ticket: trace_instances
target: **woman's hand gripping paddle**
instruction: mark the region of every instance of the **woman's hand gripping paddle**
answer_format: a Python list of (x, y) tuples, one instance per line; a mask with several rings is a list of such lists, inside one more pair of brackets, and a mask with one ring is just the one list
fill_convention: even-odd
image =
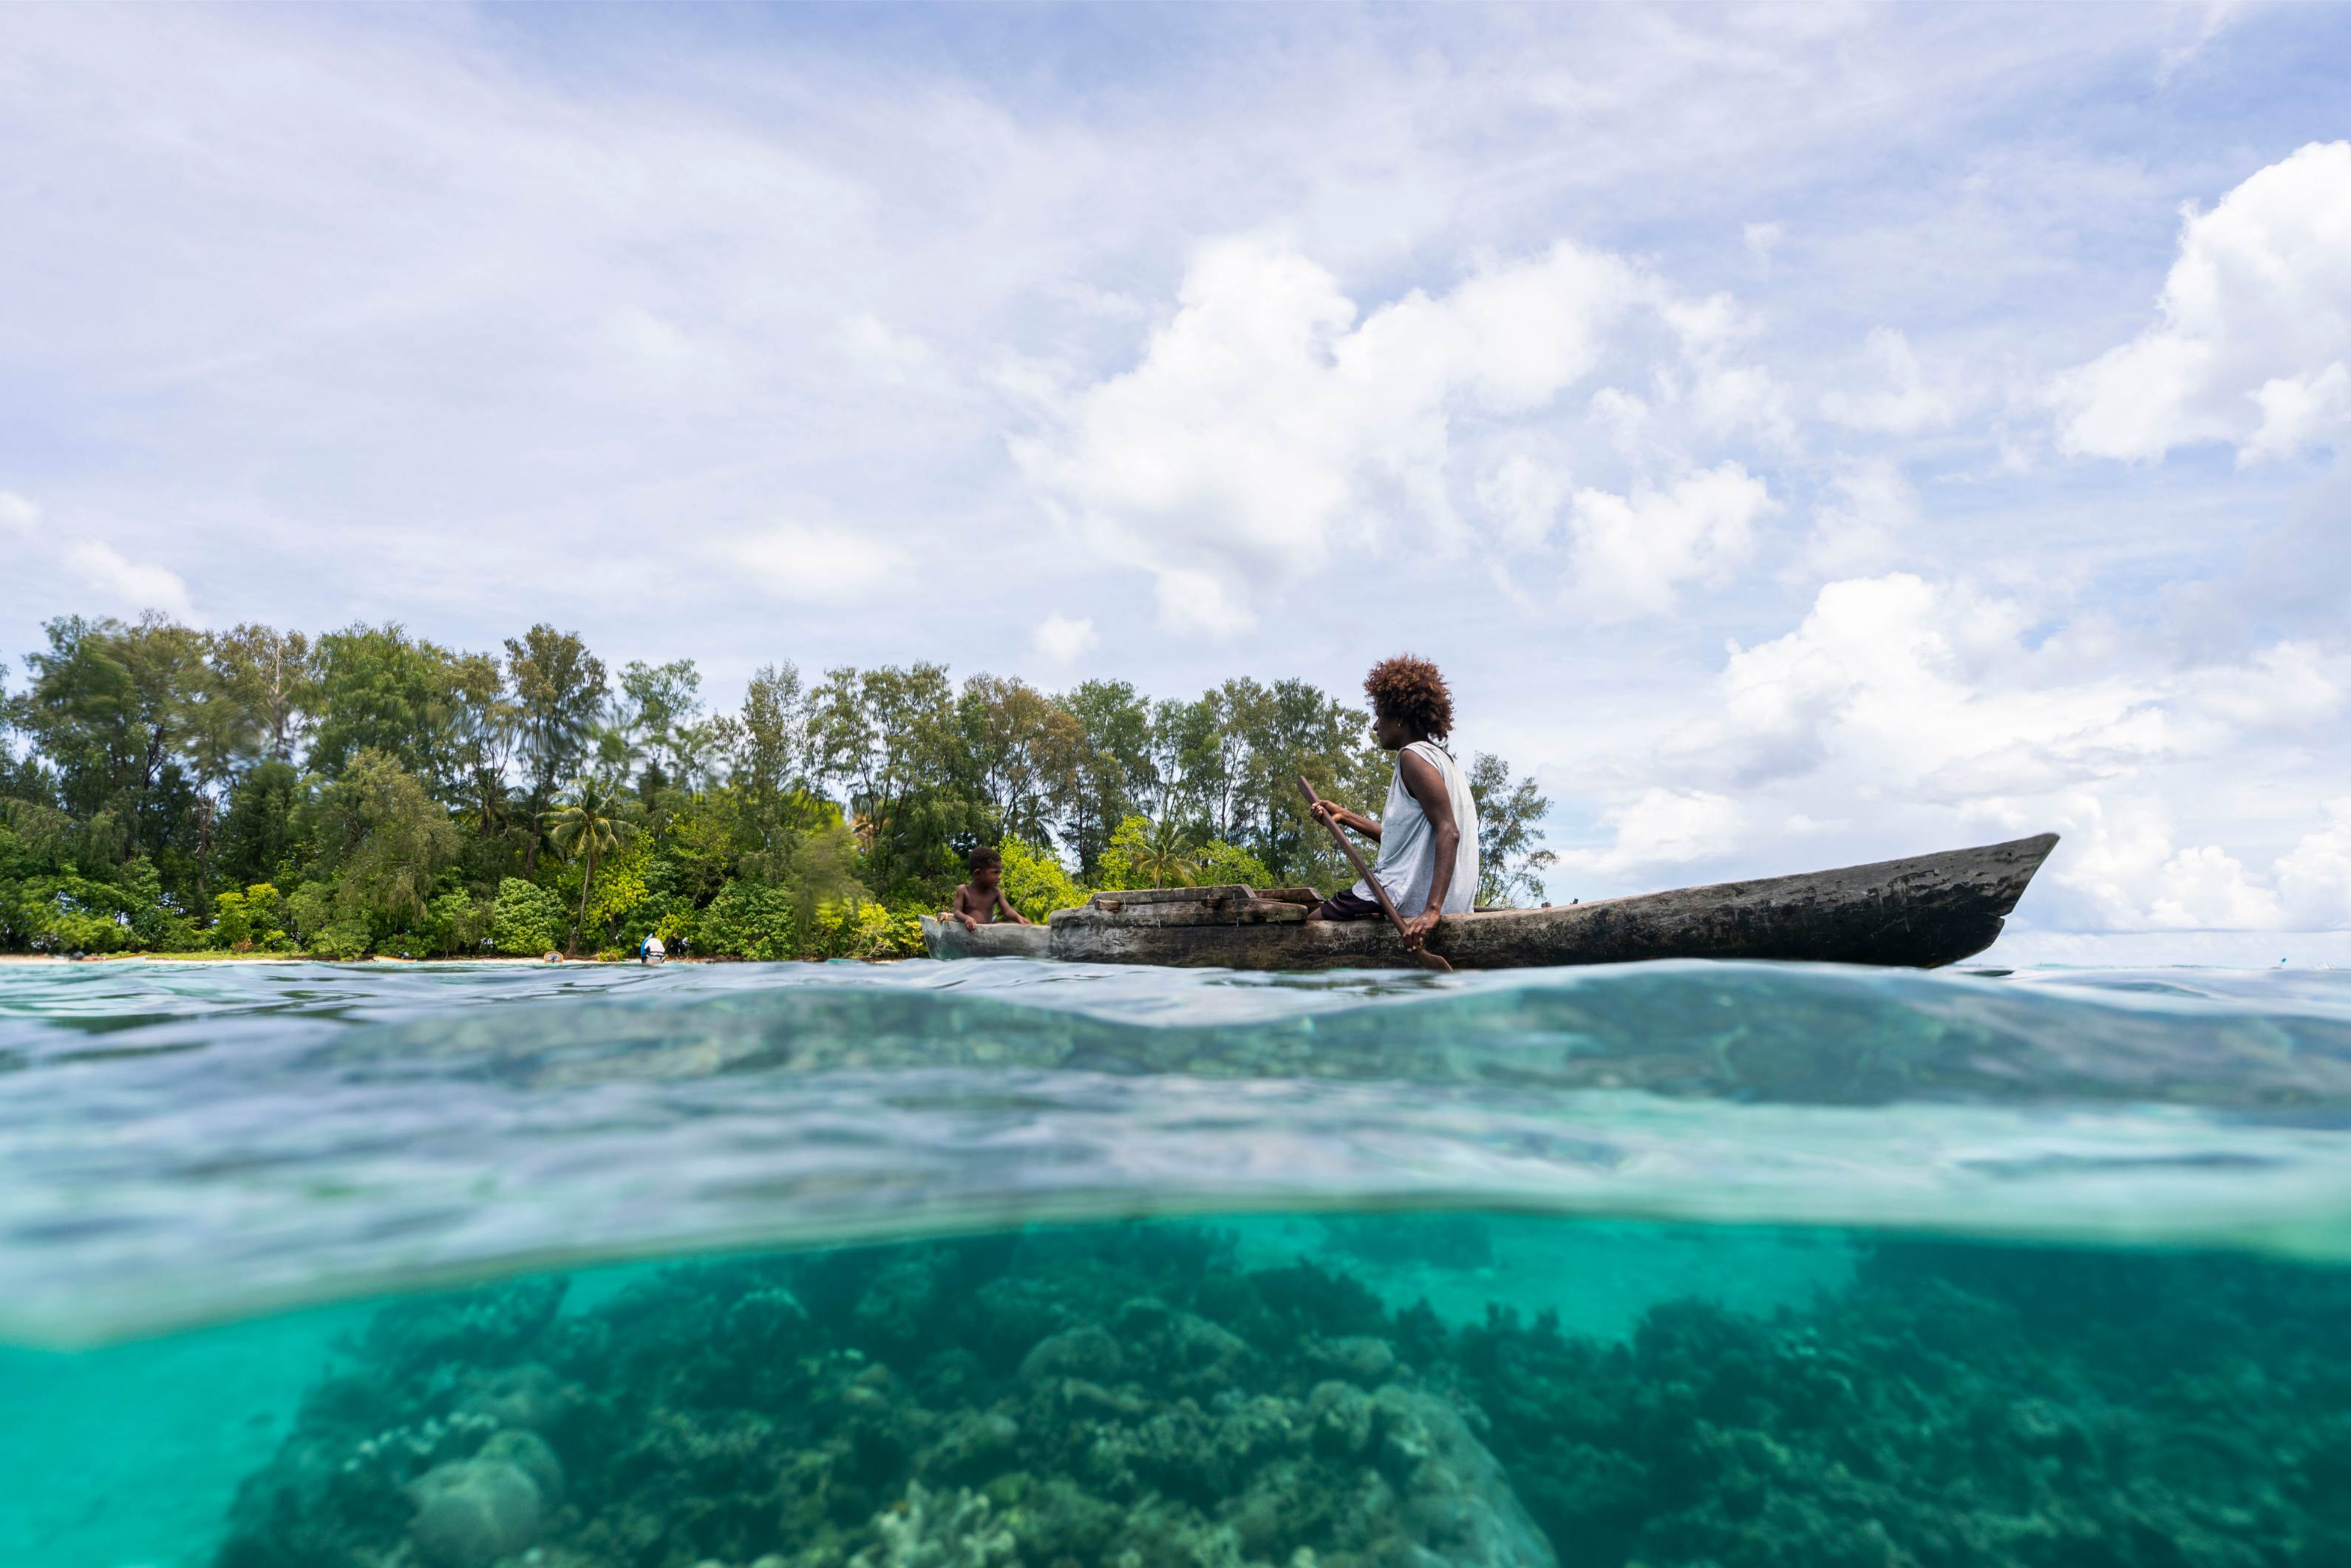
[[(1414, 941), (1405, 929), (1405, 922), (1383, 884), (1374, 876), (1341, 826), (1335, 821), (1324, 822), (1345, 856), (1371, 889), (1384, 915), (1405, 940), (1406, 950), (1424, 967), (1441, 972), (1452, 972), (1453, 967), (1443, 957)], [(1301, 774), (1297, 781), (1311, 808), (1322, 800), (1307, 779)]]

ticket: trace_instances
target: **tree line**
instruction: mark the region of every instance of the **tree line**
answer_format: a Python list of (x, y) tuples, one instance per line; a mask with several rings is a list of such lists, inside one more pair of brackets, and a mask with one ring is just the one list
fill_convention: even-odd
[[(979, 843), (1003, 850), (1008, 893), (1032, 918), (1083, 900), (1087, 890), (1213, 881), (1332, 888), (1351, 874), (1300, 801), (1292, 780), (1304, 771), (1329, 793), (1377, 808), (1391, 763), (1369, 740), (1366, 714), (1301, 680), (1231, 679), (1191, 700), (1149, 699), (1126, 682), (1090, 680), (1059, 695), (984, 673), (956, 683), (938, 663), (828, 670), (810, 682), (788, 660), (759, 667), (737, 710), (713, 711), (692, 660), (610, 669), (573, 633), (538, 623), (494, 652), (459, 652), (389, 623), (310, 635), (254, 624), (205, 632), (152, 614), (136, 621), (54, 620), (18, 690), (0, 695), (0, 949), (18, 951), (275, 951), (340, 957), (630, 950), (648, 932), (693, 952), (756, 957), (880, 956), (920, 950), (913, 915), (942, 905)], [(1539, 896), (1544, 799), (1498, 758), (1479, 755), (1470, 770), (1485, 828), (1483, 903)]]

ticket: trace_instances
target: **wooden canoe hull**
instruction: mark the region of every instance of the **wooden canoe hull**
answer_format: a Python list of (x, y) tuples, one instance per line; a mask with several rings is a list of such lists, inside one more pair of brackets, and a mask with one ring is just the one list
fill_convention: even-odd
[[(1539, 909), (1490, 912), (1447, 917), (1428, 944), (1458, 968), (1509, 968), (1682, 958), (1806, 961), (1928, 967), (1952, 963), (1987, 948), (2058, 839), (2047, 834), (1997, 844), (1865, 865)], [(1386, 922), (1150, 925), (1090, 908), (1056, 912), (1040, 956), (1066, 961), (1289, 970), (1413, 967)], [(998, 953), (1035, 942), (1024, 932), (952, 928), (952, 940), (995, 939)], [(934, 956), (961, 956), (933, 943)]]
[(1049, 956), (1050, 930), (1045, 925), (1020, 925), (1008, 923), (967, 929), (958, 922), (924, 915), (920, 923), (928, 955), (935, 958), (1012, 957), (1042, 958)]

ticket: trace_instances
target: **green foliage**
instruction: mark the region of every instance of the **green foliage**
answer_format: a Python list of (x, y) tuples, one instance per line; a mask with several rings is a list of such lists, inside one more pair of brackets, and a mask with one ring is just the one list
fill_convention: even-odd
[(605, 946), (643, 922), (641, 914), (651, 895), (646, 878), (652, 861), (651, 834), (634, 832), (628, 834), (602, 865), (584, 906), (582, 930)]
[(1081, 877), (1092, 877), (1117, 824), (1144, 808), (1156, 793), (1151, 708), (1129, 683), (1089, 680), (1061, 699), (1079, 727), (1081, 740), (1061, 825), (1064, 841), (1077, 860)]
[(232, 952), (290, 952), (296, 950), (296, 943), (287, 928), (290, 918), (279, 891), (271, 883), (260, 883), (216, 894), (214, 920), (208, 936), (211, 947)]
[(373, 949), (374, 929), (366, 915), (356, 909), (340, 907), (337, 886), (326, 881), (313, 881), (301, 883), (287, 899), (287, 915), (304, 951), (330, 959), (351, 960), (368, 956)]
[(842, 901), (820, 904), (813, 930), (813, 955), (829, 958), (877, 959), (922, 956), (925, 951), (918, 912), (893, 912), (872, 901)]
[[(533, 826), (553, 800), (559, 782), (578, 775), (590, 752), (607, 696), (605, 669), (576, 635), (539, 622), (520, 638), (506, 642), (517, 752), (525, 775), (529, 821)], [(538, 841), (535, 831), (527, 851), (526, 864), (535, 869)]]
[(727, 883), (702, 913), (692, 932), (691, 944), (704, 954), (757, 959), (782, 958), (800, 955), (814, 915), (813, 904), (804, 912), (793, 888), (762, 882), (737, 880)]
[(1255, 853), (1221, 840), (1200, 840), (1197, 828), (1189, 829), (1134, 815), (1122, 821), (1100, 858), (1094, 886), (1106, 890), (1169, 886), (1240, 884), (1261, 888), (1286, 885)]
[(1261, 889), (1280, 885), (1261, 861), (1247, 851), (1221, 841), (1211, 840), (1200, 845), (1194, 856), (1201, 885), (1242, 884)]
[(235, 789), (219, 829), (215, 864), (219, 873), (235, 883), (248, 884), (274, 880), (288, 867), (298, 846), (297, 818), (306, 798), (301, 778), (290, 764), (272, 758), (255, 766)]
[(501, 955), (537, 956), (557, 946), (564, 930), (565, 917), (562, 906), (550, 893), (530, 882), (510, 876), (501, 881), (493, 906), (490, 931), (494, 949)]
[(621, 674), (622, 696), (609, 732), (611, 745), (599, 747), (629, 759), (643, 758), (646, 794), (664, 785), (695, 787), (704, 770), (706, 727), (697, 722), (702, 710), (699, 674), (692, 660), (679, 660), (656, 666), (632, 661)]
[(455, 742), (463, 679), (462, 656), (431, 643), (412, 639), (398, 623), (376, 627), (358, 625), (320, 637), (315, 653), (313, 705), (319, 716), (309, 742), (308, 759), (311, 769), (325, 778), (338, 778), (365, 752), (378, 753), (444, 794), (455, 787), (459, 774)]
[(296, 918), (311, 950), (353, 958), (372, 950), (375, 940), (423, 919), (439, 872), (455, 858), (459, 841), (446, 812), (428, 797), (422, 783), (387, 753), (371, 748), (359, 753), (341, 778), (323, 786), (303, 810), (302, 832), (309, 850), (309, 879), (297, 892)]
[(924, 950), (916, 912), (893, 912), (869, 898), (817, 898), (806, 888), (738, 879), (728, 883), (695, 920), (689, 935), (694, 950), (705, 955), (758, 959), (799, 957), (886, 957), (920, 956)]
[(427, 907), (425, 918), (417, 930), (416, 956), (443, 956), (470, 955), (481, 952), (493, 926), (494, 902), (455, 890), (437, 895)]
[(586, 925), (599, 861), (615, 850), (631, 826), (619, 818), (617, 805), (601, 781), (591, 778), (583, 781), (574, 800), (546, 815), (549, 844), (567, 858), (578, 858), (581, 872), (580, 906), (574, 931)]
[(125, 891), (114, 883), (79, 876), (68, 870), (62, 873), (27, 878), (15, 883), (0, 916), (16, 944), (26, 950), (43, 953), (104, 953), (129, 950), (138, 946), (132, 929), (140, 907)]
[(1042, 922), (1056, 909), (1077, 907), (1086, 903), (1087, 894), (1076, 884), (1058, 859), (1050, 852), (1016, 839), (1008, 839), (999, 846), (1002, 862), (1002, 889), (1008, 902), (1027, 918)]
[[(910, 909), (941, 906), (978, 844), (1004, 844), (1008, 895), (1034, 918), (1101, 888), (1197, 882), (1335, 885), (1352, 874), (1302, 810), (1296, 775), (1362, 810), (1384, 798), (1393, 760), (1368, 744), (1364, 715), (1303, 681), (1229, 680), (1191, 700), (1150, 701), (1126, 683), (1091, 681), (1059, 694), (982, 673), (956, 684), (939, 664), (832, 669), (810, 685), (788, 661), (760, 665), (735, 713), (709, 713), (693, 662), (629, 663), (614, 682), (577, 635), (541, 622), (491, 653), (441, 647), (390, 622), (309, 637), (255, 624), (206, 632), (151, 615), (133, 622), (61, 617), (26, 664), (31, 684), (0, 700), (0, 950), (304, 950), (329, 956), (540, 953), (554, 946), (628, 952), (649, 930), (696, 952), (807, 957), (911, 951)], [(1477, 759), (1488, 901), (1540, 892), (1541, 796), (1492, 758)]]
[(789, 662), (761, 666), (751, 675), (738, 724), (739, 738), (734, 758), (733, 781), (758, 804), (778, 800), (804, 780), (810, 765), (807, 711), (799, 669)]
[(1555, 852), (1539, 846), (1542, 834), (1538, 824), (1549, 809), (1550, 801), (1540, 794), (1531, 777), (1512, 782), (1508, 764), (1496, 756), (1481, 753), (1475, 756), (1468, 778), (1479, 815), (1480, 881), (1476, 901), (1482, 905), (1512, 906), (1540, 901), (1544, 890), (1542, 873), (1557, 862)]
[(1098, 885), (1106, 889), (1190, 886), (1198, 884), (1200, 866), (1196, 854), (1201, 840), (1198, 829), (1168, 821), (1155, 821), (1139, 814), (1123, 819), (1101, 856)]

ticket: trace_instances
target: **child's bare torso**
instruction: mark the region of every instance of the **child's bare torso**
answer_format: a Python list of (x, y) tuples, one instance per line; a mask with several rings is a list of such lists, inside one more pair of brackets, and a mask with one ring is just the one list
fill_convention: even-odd
[(1001, 898), (1000, 889), (989, 889), (983, 892), (967, 883), (958, 886), (955, 895), (953, 913), (986, 923), (992, 923), (998, 919)]

